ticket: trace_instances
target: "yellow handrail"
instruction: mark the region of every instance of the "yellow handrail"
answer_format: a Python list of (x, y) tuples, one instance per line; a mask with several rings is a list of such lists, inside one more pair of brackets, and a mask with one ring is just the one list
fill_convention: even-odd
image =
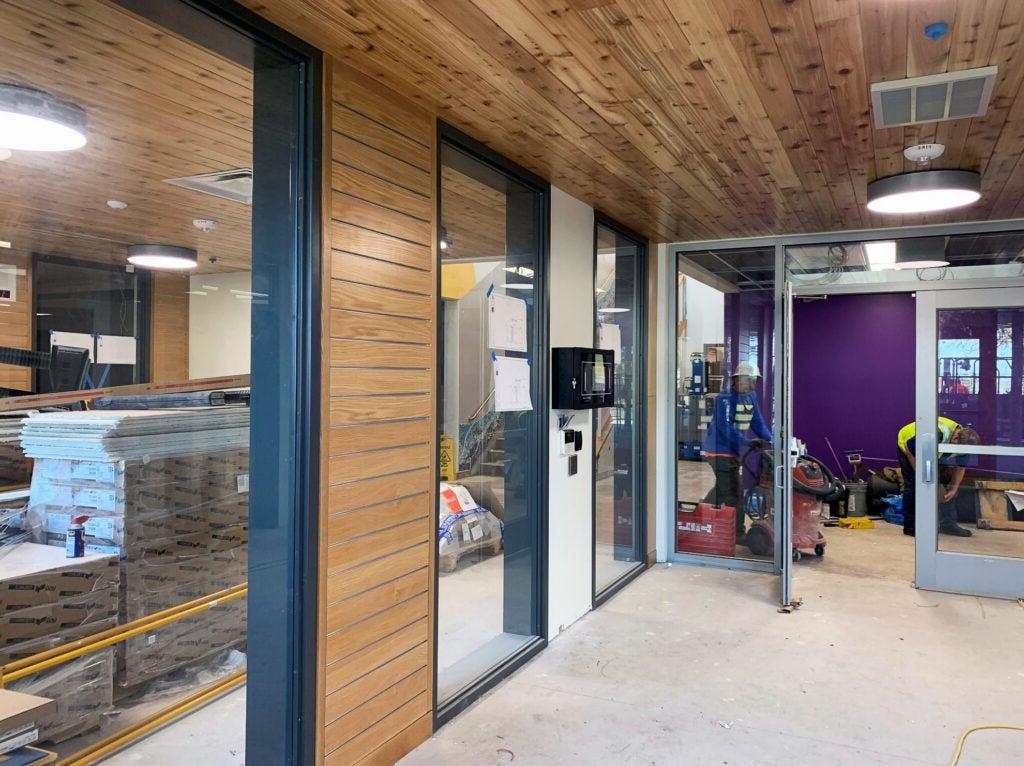
[(168, 707), (150, 715), (68, 756), (59, 762), (59, 766), (87, 766), (126, 746), (166, 724), (242, 685), (246, 679), (246, 671), (239, 671), (211, 685), (199, 690)]
[(248, 594), (247, 582), (237, 586), (164, 610), (130, 622), (10, 663), (0, 667), (0, 689), (10, 682), (69, 661), (159, 627), (202, 612), (219, 605), (243, 598)]

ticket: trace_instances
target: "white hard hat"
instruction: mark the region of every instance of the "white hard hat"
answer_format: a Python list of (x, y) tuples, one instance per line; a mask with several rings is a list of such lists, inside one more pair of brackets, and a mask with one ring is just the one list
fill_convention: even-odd
[(756, 364), (752, 362), (740, 362), (734, 369), (732, 375), (734, 377), (739, 376), (760, 377), (760, 372)]

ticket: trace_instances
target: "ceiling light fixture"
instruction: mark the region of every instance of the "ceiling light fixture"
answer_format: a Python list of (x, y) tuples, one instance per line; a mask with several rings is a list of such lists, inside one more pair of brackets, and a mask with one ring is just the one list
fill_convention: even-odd
[(110, 209), (117, 210), (123, 210), (128, 207), (127, 203), (115, 199), (107, 200), (106, 204)]
[(620, 307), (609, 307), (598, 309), (598, 313), (604, 314), (611, 313), (625, 313), (630, 311), (630, 308)]
[(0, 248), (9, 249), (12, 247), (12, 243), (10, 241), (0, 240)]
[(899, 240), (897, 244), (896, 260), (892, 268), (900, 270), (936, 268), (941, 268), (949, 266), (949, 262), (946, 258), (946, 237), (918, 237)]
[(198, 260), (197, 251), (190, 248), (177, 246), (156, 244), (141, 244), (128, 246), (128, 263), (142, 268), (162, 270), (188, 270), (196, 268)]
[(66, 151), (80, 148), (86, 144), (86, 113), (81, 107), (38, 89), (10, 84), (0, 84), (0, 146), (10, 149), (30, 151)]
[(907, 214), (933, 212), (952, 209), (974, 203), (980, 198), (981, 180), (977, 172), (961, 170), (932, 170), (890, 176), (869, 183), (867, 189), (868, 197), (867, 208), (873, 212), (888, 214)]
[(533, 290), (534, 288), (533, 284), (519, 283), (507, 283), (503, 286), (507, 289), (524, 290)]

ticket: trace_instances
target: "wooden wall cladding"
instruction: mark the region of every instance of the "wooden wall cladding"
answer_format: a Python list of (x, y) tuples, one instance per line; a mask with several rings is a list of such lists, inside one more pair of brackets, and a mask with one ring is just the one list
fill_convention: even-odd
[(150, 365), (150, 383), (185, 382), (189, 380), (188, 361), (188, 304), (189, 276), (155, 271), (152, 273), (151, 302)]
[(345, 67), (334, 67), (331, 75), (329, 200), (326, 305), (324, 358), (328, 361), (325, 447), (327, 495), (322, 508), (321, 532), (326, 538), (321, 565), (322, 757), (329, 766), (393, 762), (431, 735), (433, 691), (433, 572), (430, 552), (435, 533), (435, 481), (436, 272), (434, 243), (436, 239), (436, 130), (434, 116)]
[[(32, 260), (29, 255), (0, 249), (0, 265), (15, 267), (18, 271), (15, 281), (15, 301), (0, 298), (0, 346), (29, 349), (33, 347), (32, 273)], [(0, 365), (0, 388), (8, 388), (20, 391), (31, 391), (33, 387), (33, 371), (28, 368), (9, 365)]]

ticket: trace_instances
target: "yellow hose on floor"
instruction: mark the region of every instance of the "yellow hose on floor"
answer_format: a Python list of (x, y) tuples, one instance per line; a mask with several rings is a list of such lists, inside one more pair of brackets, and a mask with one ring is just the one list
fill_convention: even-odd
[(1024, 732), (1024, 725), (1014, 724), (982, 724), (966, 728), (961, 734), (949, 766), (957, 766), (963, 751), (967, 737), (974, 732), (984, 730), (1011, 730)]

